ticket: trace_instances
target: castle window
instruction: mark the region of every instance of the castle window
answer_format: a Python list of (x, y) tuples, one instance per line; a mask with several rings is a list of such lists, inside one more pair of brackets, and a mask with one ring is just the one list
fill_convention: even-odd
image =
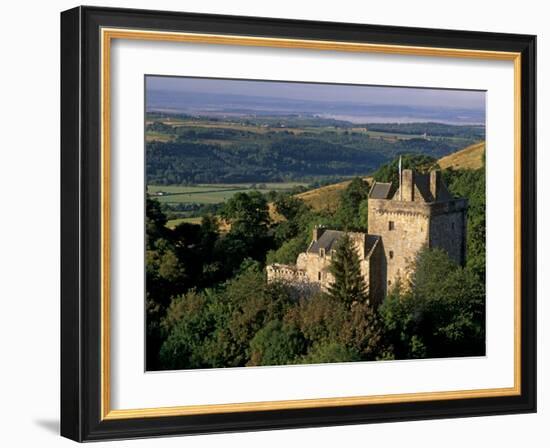
[(393, 259), (394, 255), (394, 253), (391, 249), (389, 252), (389, 258), (392, 259)]
[(325, 256), (325, 250), (324, 248), (320, 248), (319, 250), (319, 254), (321, 258), (324, 258)]
[(321, 281), (321, 273), (319, 270), (318, 275), (318, 281)]
[(394, 221), (389, 221), (389, 225), (388, 227), (390, 231), (395, 229), (395, 225)]
[(388, 286), (391, 286), (391, 280), (388, 280)]

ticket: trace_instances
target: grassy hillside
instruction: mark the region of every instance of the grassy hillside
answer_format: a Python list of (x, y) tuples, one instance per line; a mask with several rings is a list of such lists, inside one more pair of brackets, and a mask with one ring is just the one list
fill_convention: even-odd
[(474, 144), (454, 153), (448, 155), (438, 160), (438, 164), (441, 169), (453, 168), (454, 169), (479, 169), (483, 164), (483, 158), (485, 151), (485, 142)]
[[(338, 207), (340, 199), (340, 195), (343, 190), (345, 190), (351, 181), (350, 180), (324, 186), (319, 188), (307, 191), (296, 195), (296, 197), (304, 201), (315, 211), (324, 210), (335, 211)], [(368, 177), (364, 179), (370, 182), (372, 179)]]
[[(338, 208), (341, 192), (349, 185), (350, 181), (343, 181), (301, 193), (296, 196), (304, 201), (315, 211), (324, 210), (334, 211)], [(441, 169), (453, 168), (454, 169), (477, 169), (482, 166), (485, 149), (485, 142), (470, 145), (470, 146), (439, 159), (437, 163)], [(364, 178), (370, 182), (372, 178)]]

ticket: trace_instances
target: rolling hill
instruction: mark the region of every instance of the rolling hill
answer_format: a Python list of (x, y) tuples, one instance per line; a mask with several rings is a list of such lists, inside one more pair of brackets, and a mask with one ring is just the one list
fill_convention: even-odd
[(453, 168), (454, 169), (479, 169), (483, 164), (483, 158), (485, 151), (485, 142), (481, 142), (469, 146), (463, 149), (443, 157), (437, 161), (441, 169)]
[[(334, 211), (338, 206), (341, 192), (349, 185), (350, 181), (344, 181), (338, 183), (332, 184), (298, 194), (296, 197), (301, 199), (309, 205), (314, 210), (325, 210)], [(477, 169), (481, 167), (483, 163), (483, 157), (485, 150), (485, 142), (481, 142), (469, 146), (439, 159), (437, 163), (441, 169), (453, 168), (454, 169)], [(373, 179), (367, 176), (365, 180), (370, 181)]]

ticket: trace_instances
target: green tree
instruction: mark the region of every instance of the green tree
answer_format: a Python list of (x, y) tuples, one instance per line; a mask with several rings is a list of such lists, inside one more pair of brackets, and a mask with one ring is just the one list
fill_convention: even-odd
[(278, 213), (282, 215), (286, 220), (291, 221), (295, 219), (299, 215), (303, 213), (308, 210), (308, 206), (301, 200), (288, 193), (284, 193), (286, 194), (281, 194), (275, 199), (274, 204), (276, 209)]
[(367, 302), (357, 302), (352, 304), (351, 308), (348, 312), (346, 318), (343, 322), (338, 334), (339, 341), (347, 346), (352, 348), (354, 353), (357, 353), (361, 360), (374, 360), (383, 357), (383, 354), (388, 352), (389, 350), (385, 345), (383, 334), (383, 328), (377, 310)]
[(261, 238), (266, 237), (269, 221), (269, 217), (268, 206), (266, 198), (258, 191), (253, 191), (249, 193), (240, 192), (236, 194), (227, 201), (221, 215), (231, 223), (231, 232), (235, 234), (245, 235), (252, 239)]
[(253, 191), (249, 193), (238, 193), (228, 200), (222, 211), (222, 217), (229, 221), (231, 227), (229, 232), (220, 242), (218, 253), (226, 265), (226, 271), (228, 275), (234, 274), (244, 259), (248, 257), (264, 262), (267, 251), (272, 248), (272, 239), (269, 233), (269, 223), (270, 223), (267, 200), (260, 192)]
[(291, 322), (299, 328), (309, 345), (322, 345), (339, 340), (341, 328), (348, 317), (348, 308), (347, 304), (334, 299), (326, 294), (320, 293), (316, 295), (303, 298), (293, 307), (289, 309), (285, 316), (285, 322)]
[(376, 182), (390, 182), (396, 187), (399, 183), (399, 179), (398, 168), (399, 160), (401, 157), (402, 163), (402, 169), (411, 169), (421, 173), (425, 173), (436, 166), (436, 158), (422, 154), (403, 154), (395, 158), (390, 162), (383, 165), (374, 173), (373, 177)]
[(339, 342), (326, 342), (328, 343), (315, 344), (303, 358), (301, 362), (306, 364), (335, 363), (361, 361), (361, 357), (357, 351)]
[(335, 219), (340, 227), (346, 230), (359, 230), (363, 228), (362, 225), (363, 221), (361, 218), (359, 211), (361, 203), (365, 201), (368, 197), (369, 191), (369, 186), (368, 182), (359, 177), (355, 177), (341, 194), (340, 203), (335, 215)]
[(367, 300), (367, 288), (363, 279), (358, 255), (353, 242), (349, 235), (346, 232), (339, 240), (331, 262), (330, 271), (334, 277), (334, 282), (328, 287), (328, 294), (334, 299), (350, 305), (355, 302), (363, 302)]
[(165, 214), (162, 212), (160, 204), (157, 200), (151, 199), (147, 194), (146, 201), (145, 231), (146, 237), (146, 247), (151, 249), (157, 239), (166, 237), (167, 230), (165, 226), (167, 221)]
[(271, 320), (266, 326), (256, 333), (254, 337), (250, 342), (250, 360), (247, 365), (280, 365), (296, 363), (304, 352), (305, 344), (303, 337), (296, 327), (292, 325), (285, 324), (278, 320)]
[(380, 308), (386, 335), (392, 345), (396, 357), (402, 359), (415, 358), (483, 355), (485, 351), (485, 293), (484, 284), (468, 269), (457, 266), (442, 249), (424, 249), (418, 255), (414, 264), (414, 273), (409, 287), (393, 289)]
[(268, 264), (278, 263), (287, 264), (292, 264), (296, 263), (297, 256), (306, 249), (308, 244), (307, 239), (301, 235), (285, 242), (277, 249), (268, 252), (266, 262)]
[(175, 299), (175, 303), (170, 309), (170, 313), (163, 322), (165, 330), (171, 331), (162, 345), (160, 352), (160, 361), (162, 369), (182, 369), (210, 367), (204, 360), (204, 341), (214, 328), (214, 320), (209, 310), (209, 304), (207, 298), (203, 295), (192, 291), (183, 296)]
[(486, 257), (486, 207), (485, 184), (485, 165), (481, 168), (476, 170), (456, 170), (448, 169), (443, 171), (444, 179), (450, 191), (454, 196), (468, 199), (467, 228), (466, 236), (467, 238), (467, 248), (466, 265), (472, 272), (480, 277), (481, 281), (485, 281)]

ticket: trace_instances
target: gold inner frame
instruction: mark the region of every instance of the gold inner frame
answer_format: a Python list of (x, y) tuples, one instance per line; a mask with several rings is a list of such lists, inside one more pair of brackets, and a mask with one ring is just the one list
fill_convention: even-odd
[[(162, 32), (127, 29), (101, 28), (101, 220), (101, 359), (101, 419), (120, 419), (255, 411), (295, 409), (372, 404), (415, 402), (440, 400), (512, 396), (521, 394), (521, 267), (520, 263), (521, 247), (521, 53), (459, 49), (311, 40), (269, 38), (207, 34)], [(110, 409), (110, 382), (110, 225), (110, 53), (112, 39), (143, 40), (225, 45), (374, 53), (514, 61), (514, 67), (514, 288), (514, 387), (466, 390), (325, 398), (202, 405), (195, 405), (130, 409)]]

